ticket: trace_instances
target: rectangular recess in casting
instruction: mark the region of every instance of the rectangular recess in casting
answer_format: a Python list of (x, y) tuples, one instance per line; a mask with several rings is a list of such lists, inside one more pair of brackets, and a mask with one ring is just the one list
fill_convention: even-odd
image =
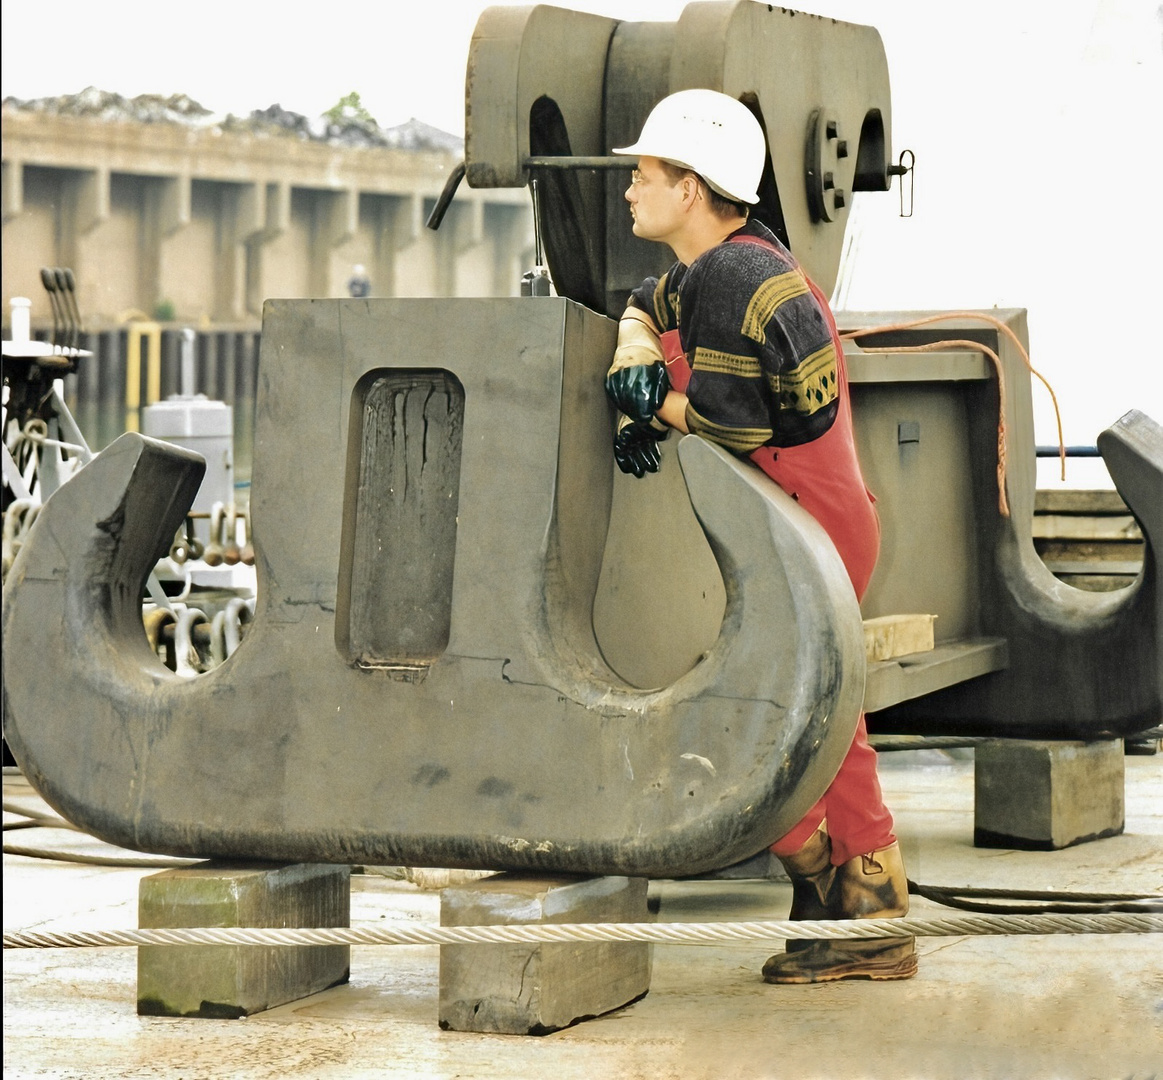
[(352, 392), (336, 617), (336, 646), (349, 663), (371, 668), (413, 670), (416, 678), (441, 655), (449, 642), (464, 416), (464, 389), (455, 376), (442, 369), (377, 369), (363, 375)]

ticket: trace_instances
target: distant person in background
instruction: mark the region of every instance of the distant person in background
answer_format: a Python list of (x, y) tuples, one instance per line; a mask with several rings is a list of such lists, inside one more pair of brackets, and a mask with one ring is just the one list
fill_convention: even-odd
[(367, 298), (370, 294), (370, 280), (367, 275), (365, 268), (361, 263), (353, 266), (352, 276), (349, 280), (347, 286), (349, 294), (352, 298)]

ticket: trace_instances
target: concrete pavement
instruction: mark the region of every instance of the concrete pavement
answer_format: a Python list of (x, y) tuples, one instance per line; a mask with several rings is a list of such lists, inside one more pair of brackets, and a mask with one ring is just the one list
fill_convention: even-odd
[[(630, 1007), (543, 1038), (442, 1032), (437, 1026), (438, 948), (434, 946), (352, 947), (351, 983), (244, 1020), (191, 1020), (135, 1015), (135, 956), (132, 948), (4, 952), (4, 1078), (151, 1078), (170, 1080), (398, 1077), (491, 1080), (550, 1077), (623, 1080), (805, 1078), (1024, 1078), (1142, 1080), (1163, 1076), (1163, 935), (921, 938), (919, 977), (907, 982), (775, 987), (762, 983), (759, 967), (782, 942), (726, 947), (656, 946), (650, 994)], [(1124, 835), (1056, 852), (974, 849), (972, 752), (882, 754), (881, 777), (913, 879), (927, 884), (1122, 892), (1163, 891), (1163, 757), (1127, 757), (1127, 826)], [(6, 929), (110, 929), (136, 927), (137, 881), (150, 870), (77, 865), (4, 855), (4, 924)], [(690, 880), (651, 883), (664, 921), (783, 918), (791, 898), (787, 882)], [(352, 878), (352, 925), (373, 925), (384, 920), (438, 922), (439, 893), (367, 872)], [(117, 855), (94, 839), (61, 830), (6, 831), (6, 843)], [(4, 776), (5, 804), (46, 809), (19, 775)], [(915, 916), (949, 911), (915, 899)]]

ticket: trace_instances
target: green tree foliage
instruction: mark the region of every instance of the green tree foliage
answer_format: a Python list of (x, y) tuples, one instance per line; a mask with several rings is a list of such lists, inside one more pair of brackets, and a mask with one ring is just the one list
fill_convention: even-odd
[(376, 126), (375, 120), (361, 102), (360, 93), (353, 91), (339, 99), (337, 103), (323, 114), (331, 123), (341, 126), (357, 123)]

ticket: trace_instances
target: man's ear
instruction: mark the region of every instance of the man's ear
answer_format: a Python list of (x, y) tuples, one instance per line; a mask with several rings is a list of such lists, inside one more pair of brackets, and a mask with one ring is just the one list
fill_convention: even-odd
[(686, 173), (683, 177), (681, 182), (683, 190), (682, 192), (684, 204), (688, 204), (693, 207), (698, 198), (699, 194), (700, 182), (694, 174), (690, 173)]

